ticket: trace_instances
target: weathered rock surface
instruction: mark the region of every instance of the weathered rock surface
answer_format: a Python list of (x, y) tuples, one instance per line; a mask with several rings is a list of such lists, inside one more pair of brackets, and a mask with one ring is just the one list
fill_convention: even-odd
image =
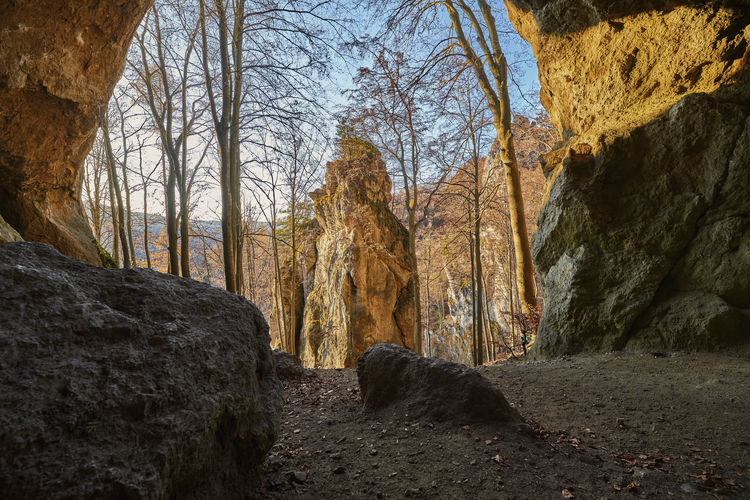
[(303, 368), (300, 359), (296, 356), (280, 349), (274, 349), (272, 352), (274, 359), (276, 368), (276, 372), (279, 378), (285, 379), (298, 378), (306, 376), (312, 376), (315, 372), (312, 370)]
[(501, 391), (476, 371), (462, 364), (444, 361), (437, 358), (422, 357), (411, 351), (392, 344), (378, 344), (368, 349), (357, 359), (356, 369), (365, 409), (369, 411), (391, 413), (400, 412), (415, 420), (424, 418), (450, 420), (460, 423), (496, 423), (519, 424), (524, 422), (517, 410), (510, 406)]
[(408, 258), (406, 229), (389, 209), (391, 182), (378, 152), (369, 151), (348, 160), (341, 159), (327, 164), (326, 186), (311, 195), (315, 202), (315, 215), (324, 232), (317, 241), (317, 261), (315, 265), (315, 284), (306, 301), (303, 331), (301, 338), (301, 358), (305, 366), (326, 368), (353, 367), (358, 356), (372, 345), (385, 342), (413, 348), (414, 342), (412, 333), (414, 324), (412, 280)]
[(98, 126), (98, 116), (105, 110), (113, 88), (123, 70), (126, 56), (134, 31), (153, 0), (124, 0), (117, 2), (86, 0), (63, 2), (52, 0), (23, 0), (0, 5), (0, 214), (26, 241), (41, 241), (52, 245), (63, 253), (101, 265), (80, 201), (84, 159), (93, 143)]
[(18, 232), (14, 230), (11, 226), (6, 223), (4, 219), (0, 215), (0, 243), (5, 243), (13, 241), (23, 241), (23, 239)]
[(530, 42), (538, 58), (543, 101), (566, 142), (544, 158), (547, 199), (532, 246), (536, 267), (542, 278), (545, 306), (533, 355), (544, 357), (579, 351), (674, 349), (703, 350), (730, 348), (750, 351), (750, 79), (748, 43), (750, 36), (750, 7), (747, 2), (571, 1), (541, 2), (506, 0), (509, 16), (524, 38)]
[(212, 498), (257, 498), (263, 457), (278, 435), (283, 389), (274, 371), (267, 326), (259, 311), (248, 300), (195, 281), (145, 270), (107, 270), (62, 255), (49, 246), (37, 243), (9, 243), (0, 245), (0, 498), (127, 498), (131, 499)]

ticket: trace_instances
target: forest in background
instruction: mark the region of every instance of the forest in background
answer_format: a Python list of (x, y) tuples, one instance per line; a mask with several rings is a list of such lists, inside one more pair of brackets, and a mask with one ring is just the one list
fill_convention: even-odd
[[(524, 65), (531, 57), (510, 26), (501, 5), (480, 0), (474, 8), (465, 1), (430, 3), (417, 1), (340, 4), (334, 2), (218, 0), (157, 1), (135, 33), (123, 79), (117, 84), (108, 109), (100, 112), (100, 133), (84, 165), (84, 205), (93, 232), (117, 267), (145, 267), (199, 280), (245, 295), (261, 309), (279, 346), (291, 351), (289, 321), (278, 312), (305, 298), (294, 296), (288, 279), (304, 280), (319, 229), (307, 194), (323, 185), (326, 162), (342, 154), (341, 142), (350, 136), (365, 139), (380, 151), (393, 179), (392, 210), (407, 227), (417, 287), (418, 334), (422, 353), (473, 365), (524, 352), (532, 340), (540, 303), (528, 300), (528, 284), (517, 270), (517, 222), (506, 179), (508, 164), (516, 163), (528, 235), (534, 232), (545, 180), (537, 158), (550, 150), (558, 137), (530, 88), (520, 94)], [(511, 133), (513, 162), (506, 157), (509, 148), (499, 140), (505, 119)], [(499, 46), (511, 47), (510, 77), (501, 78), (506, 60)]]

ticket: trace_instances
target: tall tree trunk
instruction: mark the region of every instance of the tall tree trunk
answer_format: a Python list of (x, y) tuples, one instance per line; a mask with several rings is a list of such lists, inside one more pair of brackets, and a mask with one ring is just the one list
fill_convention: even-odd
[(150, 255), (149, 244), (148, 212), (148, 200), (147, 185), (148, 184), (144, 183), (144, 212), (143, 216), (144, 224), (144, 252), (145, 252), (147, 268), (150, 269), (152, 268)]
[(119, 224), (117, 216), (117, 205), (115, 196), (111, 171), (107, 167), (107, 176), (109, 188), (110, 211), (112, 223), (113, 232), (112, 255), (115, 261), (120, 265), (119, 252)]
[(291, 250), (292, 254), (291, 271), (290, 296), (290, 353), (298, 355), (297, 351), (296, 332), (297, 334), (296, 321), (296, 271), (297, 265), (296, 250), (296, 221), (295, 212), (297, 208), (296, 206), (294, 193), (292, 193), (291, 210), (290, 216), (291, 218)]
[(470, 275), (471, 289), (472, 327), (472, 342), (473, 362), (474, 366), (478, 366), (480, 363), (480, 349), (481, 337), (478, 333), (477, 326), (477, 319), (476, 308), (477, 304), (476, 297), (476, 263), (475, 261), (476, 255), (474, 251), (474, 237), (473, 232), (469, 232), (469, 239), (470, 265), (471, 271)]
[(103, 134), (112, 184), (116, 198), (117, 208), (117, 230), (122, 248), (123, 262), (123, 267), (127, 269), (131, 267), (129, 252), (128, 240), (125, 228), (125, 213), (123, 204), (122, 195), (117, 174), (116, 163), (112, 149), (109, 134), (107, 111), (104, 111), (101, 121)]
[(409, 249), (409, 258), (412, 280), (414, 316), (414, 331), (413, 331), (415, 347), (415, 352), (421, 356), (422, 354), (422, 340), (421, 309), (420, 288), (416, 254), (416, 229), (413, 224), (413, 215), (410, 214)]
[(474, 232), (474, 254), (475, 270), (476, 292), (475, 296), (476, 306), (475, 310), (478, 345), (477, 352), (478, 358), (477, 360), (479, 365), (483, 365), (484, 350), (483, 343), (484, 331), (483, 318), (484, 320), (483, 305), (483, 285), (481, 255), (481, 240), (479, 210), (478, 191), (475, 191), (476, 198), (475, 199)]
[(133, 238), (132, 223), (132, 216), (131, 207), (130, 192), (127, 179), (127, 173), (126, 164), (122, 163), (123, 185), (125, 196), (125, 213), (127, 229), (128, 243), (130, 252), (130, 256), (132, 256), (132, 265), (137, 267), (136, 255)]
[[(507, 84), (507, 62), (500, 45), (496, 25), (490, 6), (486, 0), (477, 0), (484, 20), (484, 26), (479, 22), (471, 8), (462, 0), (446, 0), (445, 4), (460, 45), (474, 71), (480, 86), (488, 99), (488, 105), (492, 113), (500, 152), (500, 159), (504, 162), (508, 200), (516, 261), (516, 279), (521, 299), (521, 306), (524, 313), (528, 312), (527, 304), (536, 304), (536, 295), (534, 273), (526, 227), (520, 180), (511, 130), (511, 110)], [(479, 44), (485, 56), (484, 60), (478, 56), (466, 38), (459, 13), (455, 6), (456, 4), (471, 22)], [(486, 60), (500, 95), (493, 88), (485, 71)], [(489, 40), (488, 44), (484, 31), (485, 27)]]
[(169, 168), (166, 188), (167, 208), (167, 218), (166, 222), (168, 235), (169, 272), (179, 277), (180, 273), (178, 247), (177, 221), (176, 206), (176, 177), (174, 161), (170, 158), (169, 161)]
[(235, 273), (235, 287), (236, 293), (242, 293), (242, 263), (241, 240), (242, 213), (240, 186), (240, 114), (242, 99), (242, 87), (243, 67), (242, 63), (243, 37), (243, 28), (245, 20), (244, 8), (246, 0), (238, 0), (236, 3), (232, 39), (233, 75), (234, 88), (232, 90), (232, 110), (230, 132), (231, 156), (230, 185), (232, 193), (232, 210), (231, 215), (234, 234), (233, 242), (235, 246), (234, 251), (235, 263), (234, 267)]

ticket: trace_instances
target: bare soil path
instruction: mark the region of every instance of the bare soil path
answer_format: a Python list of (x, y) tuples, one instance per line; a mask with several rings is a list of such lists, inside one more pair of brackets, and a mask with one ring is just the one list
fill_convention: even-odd
[(316, 370), (316, 376), (284, 382), (287, 390), (282, 431), (265, 464), (263, 495), (267, 499), (410, 498), (460, 499), (627, 499), (635, 497), (665, 499), (750, 498), (750, 358), (721, 354), (657, 353), (650, 355), (614, 353), (576, 356), (544, 362), (512, 362), (478, 368), (481, 373), (500, 388), (508, 399), (534, 427), (537, 436), (522, 435), (507, 427), (466, 426), (459, 422), (416, 421), (401, 413), (381, 421), (363, 412), (355, 370)]

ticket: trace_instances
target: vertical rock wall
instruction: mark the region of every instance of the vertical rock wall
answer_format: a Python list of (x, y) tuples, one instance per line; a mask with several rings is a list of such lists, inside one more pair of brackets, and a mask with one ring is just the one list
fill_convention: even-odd
[(315, 214), (324, 232), (316, 243), (317, 253), (314, 287), (307, 297), (300, 349), (303, 364), (308, 367), (320, 366), (324, 368), (353, 367), (358, 356), (369, 347), (378, 343), (393, 343), (410, 349), (414, 349), (413, 328), (414, 320), (412, 282), (407, 250), (408, 246), (406, 229), (389, 209), (391, 182), (378, 152), (368, 151), (347, 160), (339, 160), (327, 164), (326, 186), (310, 195), (315, 200)]
[(543, 160), (547, 177), (544, 207), (532, 245), (536, 267), (542, 279), (545, 307), (533, 353), (540, 358), (579, 351), (676, 349), (705, 350), (728, 348), (747, 350), (750, 345), (750, 82), (748, 42), (750, 38), (750, 6), (745, 2), (557, 0), (548, 2), (505, 0), (510, 19), (533, 48), (538, 60), (542, 101), (565, 140)]
[(153, 0), (125, 0), (111, 1), (79, 0), (68, 2), (48, 0), (22, 0), (0, 4), (0, 216), (27, 241), (38, 241), (50, 244), (63, 253), (100, 265), (92, 234), (85, 220), (80, 200), (83, 170), (82, 164), (93, 142), (98, 126), (98, 115), (105, 110), (113, 88), (123, 71), (126, 55), (135, 29)]

